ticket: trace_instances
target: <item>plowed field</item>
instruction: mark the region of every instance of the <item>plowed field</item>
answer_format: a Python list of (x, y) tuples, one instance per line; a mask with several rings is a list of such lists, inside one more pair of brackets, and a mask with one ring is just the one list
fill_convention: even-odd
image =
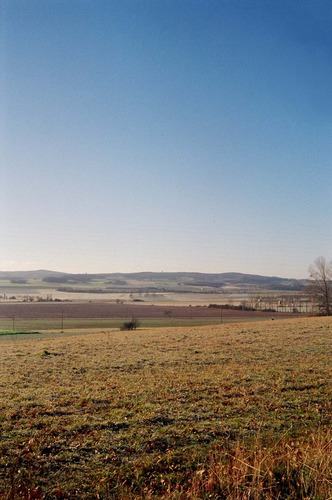
[[(88, 319), (99, 318), (128, 318), (133, 316), (140, 319), (147, 318), (182, 318), (186, 319), (203, 318), (220, 318), (221, 314), (220, 309), (201, 306), (161, 306), (132, 303), (117, 304), (110, 302), (95, 302), (85, 302), (69, 303), (65, 302), (57, 303), (4, 303), (0, 304), (0, 319), (12, 318), (14, 316), (18, 319), (28, 319), (33, 318), (37, 319), (54, 318), (58, 318), (62, 315), (66, 318), (84, 318)], [(231, 309), (222, 309), (222, 318), (229, 319), (263, 319), (296, 317), (296, 314), (290, 313), (279, 313), (255, 311), (243, 311)], [(305, 317), (302, 313), (300, 317)]]

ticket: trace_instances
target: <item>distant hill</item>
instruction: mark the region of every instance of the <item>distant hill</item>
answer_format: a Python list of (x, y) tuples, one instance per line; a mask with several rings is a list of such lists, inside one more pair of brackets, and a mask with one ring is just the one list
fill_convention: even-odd
[(65, 275), (61, 272), (52, 271), (48, 270), (34, 270), (30, 271), (0, 271), (0, 280), (20, 279), (29, 280), (29, 279), (36, 280), (42, 280), (46, 277), (50, 276)]
[(187, 289), (221, 290), (224, 288), (250, 289), (257, 288), (280, 290), (301, 290), (305, 286), (306, 280), (294, 279), (238, 273), (234, 272), (213, 274), (209, 273), (183, 272), (158, 272), (116, 273), (84, 274), (73, 274), (47, 270), (37, 270), (33, 271), (0, 271), (0, 279), (5, 280), (41, 280), (47, 283), (59, 284), (78, 283), (89, 283), (100, 280), (104, 280), (105, 284), (114, 285), (134, 282), (143, 288), (148, 285), (155, 284), (157, 287), (170, 289), (184, 287)]

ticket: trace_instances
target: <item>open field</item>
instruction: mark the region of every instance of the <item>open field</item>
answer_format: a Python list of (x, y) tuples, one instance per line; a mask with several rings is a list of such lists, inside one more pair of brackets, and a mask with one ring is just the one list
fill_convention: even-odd
[[(147, 305), (157, 305), (174, 306), (178, 305), (187, 306), (205, 306), (211, 303), (218, 303), (238, 305), (245, 301), (249, 302), (255, 297), (280, 298), (286, 301), (293, 299), (302, 301), (302, 308), (305, 309), (304, 296), (299, 292), (295, 293), (290, 292), (270, 291), (244, 292), (240, 293), (234, 292), (225, 293), (173, 292), (138, 293), (112, 292), (109, 293), (104, 291), (100, 293), (78, 292), (68, 292), (60, 291), (50, 288), (45, 288), (27, 290), (13, 289), (2, 287), (0, 290), (0, 304), (8, 302), (8, 299), (14, 296), (16, 300), (11, 302), (23, 302), (28, 296), (34, 299), (52, 297), (53, 300), (77, 302), (100, 301), (106, 301), (111, 302), (122, 301), (128, 304), (133, 303), (135, 299), (141, 300)], [(3, 294), (6, 294), (7, 300), (2, 299)], [(311, 311), (311, 305), (306, 308)]]
[(2, 339), (0, 355), (1, 388), (0, 397), (0, 499), (68, 499), (128, 499), (133, 498), (212, 499), (326, 499), (332, 497), (332, 363), (332, 318), (304, 318), (291, 320), (174, 328), (140, 329), (135, 332), (112, 331), (79, 335), (15, 336)]
[(123, 301), (129, 304), (136, 300), (140, 300), (147, 304), (164, 305), (203, 306), (212, 303), (224, 303), (238, 305), (244, 302), (258, 309), (268, 308), (272, 307), (284, 312), (290, 312), (295, 308), (302, 312), (312, 312), (312, 306), (305, 290), (305, 280), (298, 280), (250, 275), (238, 273), (207, 274), (203, 273), (129, 273), (103, 274), (96, 275), (90, 274), (68, 274), (49, 271), (30, 271), (32, 272), (0, 273), (0, 301), (9, 301), (16, 302), (45, 300), (68, 301), (89, 301), (102, 300), (110, 302)]
[(202, 325), (232, 322), (265, 320), (273, 318), (289, 318), (297, 315), (293, 313), (276, 313), (257, 311), (245, 311), (230, 309), (222, 309), (199, 306), (173, 306), (151, 305), (139, 303), (119, 303), (104, 301), (83, 302), (47, 303), (43, 302), (21, 303), (0, 303), (0, 330), (64, 330), (84, 328), (118, 328), (124, 321), (134, 317), (138, 319), (143, 327), (168, 326), (177, 326)]

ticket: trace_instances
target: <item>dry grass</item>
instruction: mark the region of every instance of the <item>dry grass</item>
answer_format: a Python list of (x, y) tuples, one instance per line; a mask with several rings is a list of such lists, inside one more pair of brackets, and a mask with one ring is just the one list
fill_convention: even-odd
[(0, 429), (0, 499), (28, 498), (87, 498), (258, 499), (325, 499), (332, 496), (331, 438), (332, 386), (331, 382), (332, 318), (309, 318), (278, 321), (164, 329), (138, 330), (134, 332), (111, 331), (95, 334), (73, 336), (26, 338), (13, 337), (0, 341)]

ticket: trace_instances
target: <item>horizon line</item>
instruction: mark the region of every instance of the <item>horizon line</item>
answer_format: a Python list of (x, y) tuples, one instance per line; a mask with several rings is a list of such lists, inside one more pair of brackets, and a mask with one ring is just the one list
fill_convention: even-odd
[(234, 274), (254, 276), (262, 277), (275, 278), (300, 281), (298, 280), (307, 280), (307, 278), (298, 278), (273, 275), (259, 274), (255, 273), (234, 271), (218, 272), (189, 271), (147, 271), (149, 270), (141, 271), (118, 271), (86, 272), (79, 272), (57, 271), (49, 269), (39, 268), (40, 269), (24, 270), (1, 270), (0, 268), (0, 273), (23, 273), (46, 272), (55, 273), (59, 274), (80, 275), (90, 275), (113, 274), (179, 274), (194, 274), (213, 275)]

